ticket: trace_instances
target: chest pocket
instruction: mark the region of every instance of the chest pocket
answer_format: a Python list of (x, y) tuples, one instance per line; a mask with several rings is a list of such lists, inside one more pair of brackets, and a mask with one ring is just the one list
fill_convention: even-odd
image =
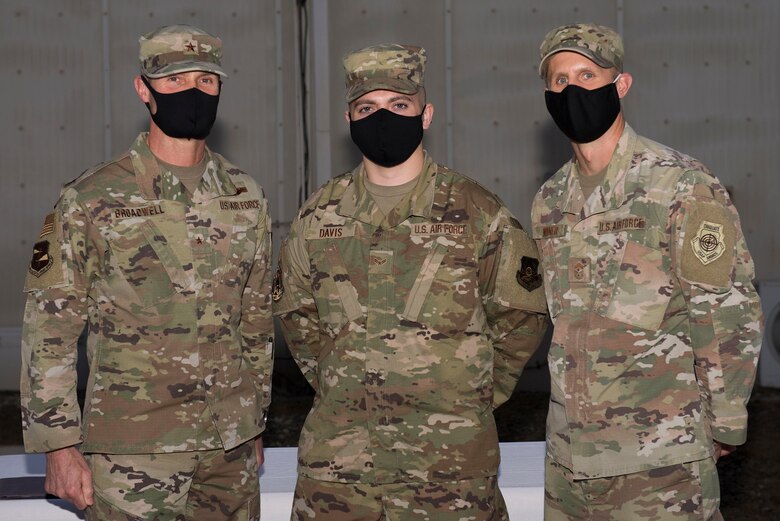
[(226, 279), (236, 279), (238, 288), (244, 286), (252, 267), (259, 238), (263, 230), (258, 230), (258, 224), (260, 215), (258, 210), (242, 210), (232, 212), (232, 222), (230, 228), (229, 243), (225, 260), (221, 267)]
[(644, 230), (601, 235), (600, 240), (611, 244), (596, 294), (595, 312), (604, 317), (647, 330), (656, 330), (663, 320), (674, 286), (674, 282), (671, 277), (671, 259), (659, 249), (645, 244), (650, 238)]
[(468, 235), (456, 238), (446, 238), (441, 236), (430, 242), (428, 252), (420, 266), (420, 270), (409, 292), (402, 314), (402, 318), (427, 325), (440, 332), (448, 334), (456, 334), (468, 331), (483, 332), (485, 323), (485, 315), (478, 289), (477, 266), (474, 247)]
[[(189, 278), (183, 269), (182, 264), (168, 238), (152, 220), (139, 221), (134, 219), (120, 222), (111, 227), (108, 240), (113, 260), (113, 264), (118, 270), (118, 275), (125, 280), (132, 290), (132, 297), (144, 308), (161, 302), (177, 291), (182, 291), (190, 285)], [(183, 230), (185, 225), (183, 220), (179, 223)]]
[(324, 241), (314, 240), (314, 252), (310, 254), (312, 258), (312, 278), (315, 289), (315, 299), (320, 319), (329, 334), (335, 338), (349, 321), (357, 321), (363, 317), (363, 313), (358, 297), (357, 291), (353, 285), (349, 274), (337, 244), (333, 243), (327, 244), (321, 250), (317, 247)]
[(551, 318), (555, 319), (562, 310), (563, 295), (567, 288), (568, 244), (567, 234), (568, 226), (564, 224), (557, 224), (551, 226), (535, 227), (533, 231), (541, 258), (541, 273), (544, 279), (544, 290), (548, 308)]

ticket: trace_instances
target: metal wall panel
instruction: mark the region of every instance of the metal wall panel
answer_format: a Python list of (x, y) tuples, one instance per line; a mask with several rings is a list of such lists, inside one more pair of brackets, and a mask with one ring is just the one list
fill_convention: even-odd
[(546, 110), (543, 93), (544, 85), (538, 74), (539, 46), (547, 31), (562, 24), (586, 20), (614, 26), (616, 22), (615, 0), (581, 1), (532, 1), (518, 2), (510, 0), (475, 2), (458, 0), (453, 3), (453, 166), (498, 194), (523, 225), (529, 226), (532, 199), (542, 182), (559, 168), (571, 155), (570, 145), (552, 122)]
[(221, 99), (218, 119), (208, 145), (251, 174), (267, 191), (275, 224), (277, 245), (297, 207), (294, 176), (298, 167), (297, 148), (298, 99), (295, 86), (294, 3), (281, 0), (233, 0), (219, 4), (205, 1), (167, 1), (69, 0), (40, 4), (8, 1), (0, 5), (0, 36), (5, 58), (0, 66), (13, 100), (2, 105), (1, 153), (4, 160), (4, 190), (0, 196), (0, 215), (5, 223), (19, 223), (3, 232), (6, 253), (0, 261), (0, 270), (15, 275), (2, 281), (7, 297), (0, 302), (0, 325), (19, 326), (23, 305), (22, 284), (33, 241), (45, 215), (56, 201), (61, 186), (87, 168), (125, 151), (139, 131), (148, 129), (148, 112), (136, 95), (131, 81), (138, 72), (138, 36), (150, 30), (171, 23), (192, 23), (222, 37), (225, 47), (224, 65), (229, 73)]
[(424, 146), (439, 162), (443, 162), (446, 153), (445, 134), (444, 36), (443, 31), (444, 1), (399, 0), (390, 2), (379, 0), (332, 0), (328, 2), (330, 74), (329, 80), (331, 105), (330, 114), (332, 175), (337, 175), (353, 168), (360, 160), (361, 155), (350, 139), (348, 124), (343, 117), (347, 106), (344, 100), (345, 89), (342, 56), (351, 51), (379, 43), (399, 43), (423, 46), (428, 52), (425, 81), (428, 100), (436, 107), (432, 127), (425, 133)]
[[(310, 40), (310, 90), (319, 74), (328, 91), (315, 107), (315, 92), (310, 92), (309, 113), (324, 114), (325, 127), (310, 127), (323, 135), (329, 153), (317, 172), (316, 150), (312, 150), (312, 179), (324, 179), (353, 167), (360, 160), (344, 119), (342, 54), (381, 41), (421, 44), (430, 52), (426, 78), (428, 97), (436, 108), (433, 126), (425, 135), (425, 146), (439, 162), (449, 164), (498, 193), (526, 226), (532, 197), (541, 182), (569, 157), (570, 149), (544, 109), (541, 80), (536, 75), (539, 43), (547, 30), (559, 24), (587, 20), (622, 28), (626, 46), (626, 67), (636, 79), (625, 103), (628, 120), (638, 132), (701, 159), (732, 189), (761, 279), (780, 275), (780, 239), (773, 226), (780, 220), (780, 177), (772, 171), (778, 160), (780, 83), (773, 65), (780, 54), (780, 35), (773, 27), (780, 14), (780, 3), (770, 0), (690, 0), (683, 2), (624, 0), (494, 1), (447, 0), (311, 0), (307, 12), (322, 11), (320, 40)], [(275, 241), (284, 236), (297, 208), (297, 185), (301, 170), (301, 141), (295, 3), (285, 0), (181, 1), (57, 0), (41, 3), (7, 0), (0, 4), (0, 22), (6, 101), (1, 107), (0, 146), (4, 166), (0, 213), (4, 224), (3, 291), (7, 296), (0, 304), (0, 326), (19, 326), (22, 310), (21, 286), (33, 239), (63, 184), (88, 167), (125, 149), (136, 134), (147, 126), (148, 116), (132, 88), (132, 77), (137, 73), (137, 38), (141, 33), (167, 23), (192, 22), (220, 35), (225, 43), (225, 64), (232, 76), (226, 83), (218, 123), (209, 144), (254, 176), (266, 188), (277, 225)], [(312, 64), (315, 50), (323, 58)]]
[(780, 33), (775, 29), (780, 16), (780, 3), (772, 0), (689, 0), (685, 2), (625, 2), (624, 29), (626, 52), (625, 69), (633, 74), (634, 83), (625, 101), (627, 120), (641, 134), (693, 156), (705, 163), (729, 188), (740, 213), (743, 228), (756, 263), (758, 278), (777, 277), (780, 272), (780, 235), (776, 230), (776, 223), (780, 222), (780, 177), (775, 173), (780, 157), (778, 146), (780, 142), (780, 73), (776, 67), (780, 50)]
[(53, 0), (43, 5), (22, 0), (5, 0), (0, 5), (0, 38), (3, 58), (0, 62), (0, 75), (3, 79), (3, 102), (0, 106), (0, 156), (2, 160), (2, 190), (0, 194), (0, 216), (3, 254), (0, 258), (0, 273), (4, 274), (0, 287), (3, 297), (0, 301), (0, 326), (17, 326), (21, 323), (24, 298), (22, 290), (27, 265), (45, 215), (50, 212), (58, 197), (60, 187), (102, 157), (103, 84), (102, 73), (100, 0)]

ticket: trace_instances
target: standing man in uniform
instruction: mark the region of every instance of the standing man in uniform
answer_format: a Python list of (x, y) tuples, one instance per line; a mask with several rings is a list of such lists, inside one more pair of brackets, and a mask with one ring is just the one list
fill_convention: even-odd
[[(206, 147), (205, 139), (214, 123), (224, 72), (221, 66), (222, 41), (195, 27), (178, 25), (160, 28), (140, 38), (140, 76), (135, 77), (135, 91), (151, 112), (150, 131), (139, 135), (127, 153), (84, 174), (64, 188), (53, 213), (47, 216), (27, 274), (21, 393), (25, 446), (28, 451), (47, 453), (46, 491), (73, 502), (93, 520), (177, 519), (198, 520), (259, 520), (258, 466), (262, 457), (261, 438), (270, 397), (273, 333), (270, 291), (270, 221), (265, 196), (252, 178)], [(76, 397), (76, 344), (86, 322), (90, 372), (83, 415)]]
[(523, 367), (540, 342), (545, 326), (545, 307), (536, 246), (497, 197), (473, 181), (433, 161), (422, 148), (423, 131), (431, 125), (434, 108), (426, 102), (423, 78), (426, 55), (421, 47), (387, 44), (363, 49), (345, 56), (347, 123), (364, 160), (355, 169), (326, 183), (303, 206), (284, 245), (274, 285), (275, 314), (279, 315), (290, 349), (317, 396), (304, 425), (299, 446), (299, 475), (291, 518), (298, 520), (506, 520), (505, 506), (496, 483), (500, 452), (492, 410), (509, 398)]
[(540, 74), (546, 83), (545, 99), (554, 122), (570, 138), (575, 155), (537, 192), (532, 211), (533, 233), (541, 252), (548, 305), (555, 327), (549, 358), (552, 387), (547, 429), (545, 516), (547, 520), (721, 519), (716, 460), (746, 440), (747, 404), (753, 383), (760, 345), (762, 321), (760, 303), (752, 282), (754, 268), (735, 208), (725, 188), (699, 161), (638, 135), (625, 122), (619, 103), (632, 86), (632, 75), (623, 71), (623, 44), (619, 35), (607, 27), (578, 23), (550, 30), (541, 46)]

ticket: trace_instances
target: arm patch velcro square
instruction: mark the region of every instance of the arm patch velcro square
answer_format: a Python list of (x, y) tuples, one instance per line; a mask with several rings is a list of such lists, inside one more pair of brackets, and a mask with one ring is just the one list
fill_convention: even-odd
[(731, 277), (735, 259), (736, 230), (731, 212), (715, 200), (694, 200), (688, 207), (684, 225), (681, 265), (681, 277), (691, 283), (709, 286), (713, 288), (719, 288), (724, 291), (731, 287)]

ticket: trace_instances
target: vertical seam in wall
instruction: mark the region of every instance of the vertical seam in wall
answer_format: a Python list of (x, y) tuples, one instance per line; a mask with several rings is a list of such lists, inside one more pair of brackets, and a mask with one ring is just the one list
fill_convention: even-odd
[(455, 168), (454, 162), (453, 127), (453, 60), (452, 13), (452, 0), (445, 0), (444, 33), (445, 71), (445, 101), (446, 123), (445, 133), (447, 166), (451, 168)]
[(625, 41), (625, 35), (623, 34), (624, 26), (624, 0), (616, 0), (616, 30), (623, 38)]
[(102, 65), (103, 71), (103, 160), (106, 161), (112, 157), (112, 145), (111, 104), (110, 54), (109, 25), (109, 0), (101, 0), (102, 33), (103, 61)]
[(273, 220), (275, 221), (285, 218), (285, 200), (284, 195), (285, 183), (284, 168), (285, 164), (284, 157), (284, 111), (283, 56), (283, 24), (281, 0), (275, 0), (275, 26), (276, 32), (275, 36), (276, 54), (276, 125), (277, 145), (276, 178), (277, 182), (276, 191), (275, 211), (277, 218)]
[(314, 120), (315, 166), (314, 185), (310, 187), (311, 193), (331, 178), (332, 163), (331, 142), (330, 84), (330, 69), (329, 20), (329, 2), (324, 0), (309, 3), (312, 7), (311, 37), (310, 44), (313, 50), (310, 61), (313, 72), (313, 87), (309, 90), (314, 94), (308, 98), (313, 105)]

